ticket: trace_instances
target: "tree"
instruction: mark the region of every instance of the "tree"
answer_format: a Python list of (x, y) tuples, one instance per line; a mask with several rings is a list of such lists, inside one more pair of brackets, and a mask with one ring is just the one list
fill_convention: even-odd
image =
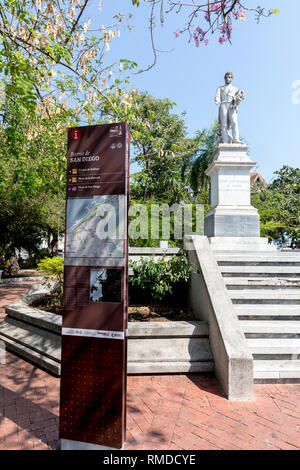
[[(179, 202), (187, 196), (187, 190), (181, 176), (181, 168), (185, 161), (195, 150), (195, 143), (186, 137), (186, 129), (182, 115), (172, 114), (175, 103), (168, 99), (157, 99), (145, 92), (138, 93), (136, 90), (125, 103), (121, 100), (125, 98), (120, 96), (110, 97), (119, 103), (113, 108), (118, 110), (119, 117), (126, 118), (131, 127), (131, 137), (134, 151), (132, 161), (137, 163), (142, 170), (132, 175), (131, 191), (135, 199), (144, 202), (150, 199), (160, 200), (171, 203)], [(113, 112), (108, 107), (107, 112)], [(122, 116), (122, 108), (124, 113)]]
[(41, 223), (43, 227), (44, 233), (44, 237), (47, 242), (47, 248), (49, 256), (53, 256), (55, 245), (57, 253), (57, 246), (59, 233), (63, 233), (65, 230), (65, 192), (55, 195), (47, 193), (42, 195), (40, 200), (41, 204)]
[(300, 169), (287, 166), (283, 166), (281, 170), (275, 172), (276, 177), (270, 185), (265, 189), (257, 187), (253, 187), (252, 203), (259, 211), (261, 223), (261, 235), (266, 236), (271, 240), (275, 240), (282, 243), (289, 242), (292, 247), (299, 243), (300, 239)]
[(22, 248), (27, 249), (30, 259), (33, 254), (36, 254), (42, 241), (43, 233), (40, 208), (31, 198), (21, 198), (14, 200), (8, 197), (0, 200), (0, 232), (1, 236), (0, 241), (0, 250), (3, 256), (7, 259), (10, 257), (15, 255), (16, 249), (20, 250)]
[(146, 125), (146, 131), (139, 126), (132, 125), (133, 142), (136, 152), (134, 159), (140, 166), (142, 170), (139, 174), (135, 175), (135, 179), (139, 184), (143, 191), (142, 201), (153, 198), (160, 200), (169, 201), (170, 203), (179, 202), (186, 196), (186, 190), (180, 177), (180, 169), (187, 154), (190, 150), (191, 145), (191, 141), (186, 139), (186, 130), (183, 117), (170, 113), (175, 104), (167, 99), (162, 100), (153, 98), (146, 93), (136, 96), (135, 104), (139, 117), (138, 119)]
[(212, 162), (213, 152), (217, 144), (217, 123), (210, 129), (206, 129), (197, 132), (194, 141), (195, 147), (195, 151), (185, 163), (183, 167), (183, 173), (185, 180), (192, 190), (194, 197), (200, 203), (204, 204), (207, 211), (210, 202), (209, 199), (209, 190), (210, 178), (206, 175), (206, 171)]
[[(34, 111), (24, 106), (21, 99), (12, 95), (9, 84), (7, 90), (6, 102), (2, 107), (2, 122), (0, 126), (0, 171), (2, 176), (0, 182), (0, 246), (6, 257), (14, 253), (16, 249), (25, 248), (30, 254), (38, 255), (41, 240), (45, 238), (49, 240), (49, 253), (53, 252), (53, 245), (57, 238), (57, 230), (63, 230), (64, 203), (65, 185), (66, 151), (65, 123), (67, 116), (67, 111), (57, 110), (52, 116), (51, 121), (37, 105)], [(52, 237), (52, 247), (50, 242)]]
[(62, 191), (65, 183), (62, 175), (65, 170), (66, 156), (66, 140), (65, 125), (67, 118), (67, 112), (56, 111), (49, 119), (38, 106), (34, 111), (28, 110), (21, 100), (13, 95), (13, 91), (9, 85), (6, 102), (2, 107), (2, 124), (0, 124), (1, 145), (0, 149), (1, 161), (1, 167), (0, 196), (6, 193), (7, 189), (17, 197), (29, 196), (37, 196), (44, 192), (58, 193)]
[[(100, 105), (109, 100), (108, 91), (116, 85), (116, 79), (120, 84), (122, 75), (119, 64), (109, 65), (106, 57), (110, 48), (110, 43), (120, 32), (119, 24), (126, 20), (122, 14), (115, 14), (115, 24), (110, 27), (103, 26), (91, 29), (92, 21), (84, 19), (90, 0), (61, 0), (57, 1), (41, 0), (3, 0), (0, 5), (0, 73), (6, 77), (11, 86), (13, 95), (22, 98), (23, 105), (33, 109), (38, 103), (44, 114), (51, 118), (51, 109), (56, 108), (64, 110), (75, 102), (74, 116), (84, 113), (88, 122), (95, 120), (98, 111), (98, 120)], [(131, 61), (126, 61), (126, 69), (136, 66)], [(101, 9), (101, 1), (98, 8)]]
[(66, 157), (66, 127), (78, 125), (85, 117), (88, 123), (101, 122), (104, 103), (112, 110), (118, 120), (117, 100), (111, 101), (109, 96), (121, 95), (121, 69), (127, 70), (136, 65), (127, 59), (120, 64), (110, 65), (106, 62), (111, 42), (120, 32), (120, 26), (126, 19), (120, 14), (115, 15), (115, 26), (91, 29), (91, 20), (85, 20), (89, 0), (62, 0), (58, 1), (36, 0), (3, 0), (0, 5), (0, 136), (1, 140), (0, 155), (0, 221), (1, 233), (0, 246), (6, 253), (22, 247), (37, 253), (42, 236), (48, 240), (49, 254), (53, 254), (53, 247), (56, 242), (58, 231), (63, 230)]

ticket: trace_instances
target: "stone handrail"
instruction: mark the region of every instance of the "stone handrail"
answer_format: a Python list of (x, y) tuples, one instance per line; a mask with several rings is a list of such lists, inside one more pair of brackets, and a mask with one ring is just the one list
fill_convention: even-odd
[(253, 359), (244, 336), (240, 328), (239, 321), (228, 293), (218, 265), (214, 256), (207, 237), (203, 236), (186, 236), (185, 243), (190, 261), (200, 272), (192, 275), (190, 295), (190, 303), (196, 316), (200, 319), (208, 322), (210, 343), (215, 365), (215, 373), (228, 399), (244, 401), (253, 399)]

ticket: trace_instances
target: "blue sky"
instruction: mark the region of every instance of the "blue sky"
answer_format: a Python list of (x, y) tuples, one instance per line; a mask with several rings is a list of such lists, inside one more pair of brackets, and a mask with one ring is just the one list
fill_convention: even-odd
[[(296, 80), (300, 89), (299, 34), (300, 0), (245, 0), (245, 4), (255, 6), (259, 3), (266, 8), (279, 8), (280, 15), (264, 19), (258, 25), (248, 13), (246, 22), (236, 21), (233, 26), (233, 44), (218, 45), (217, 37), (210, 38), (210, 45), (195, 47), (193, 42), (189, 43), (187, 36), (175, 39), (173, 31), (183, 26), (186, 19), (186, 13), (166, 15), (163, 28), (158, 24), (155, 32), (157, 49), (169, 51), (158, 54), (157, 64), (152, 70), (131, 77), (132, 84), (139, 90), (146, 90), (156, 98), (168, 98), (177, 103), (176, 113), (186, 112), (185, 120), (189, 136), (193, 136), (196, 130), (209, 127), (217, 116), (217, 107), (214, 103), (215, 92), (218, 86), (223, 84), (224, 73), (231, 69), (235, 75), (234, 85), (244, 89), (246, 93), (246, 100), (240, 105), (239, 118), (240, 134), (249, 144), (251, 159), (256, 161), (258, 170), (269, 182), (273, 178), (273, 172), (285, 165), (299, 167), (300, 145), (300, 104), (292, 104), (292, 97), (296, 90), (291, 87)], [(152, 62), (152, 55), (148, 26), (149, 5), (142, 1), (139, 8), (131, 7), (131, 0), (103, 0), (102, 12), (97, 9), (99, 1), (95, 0), (86, 16), (92, 18), (92, 26), (97, 27), (111, 23), (112, 16), (119, 12), (125, 13), (132, 12), (134, 30), (130, 32), (121, 31), (121, 36), (112, 42), (109, 58), (112, 61), (124, 58), (135, 60), (143, 68)]]

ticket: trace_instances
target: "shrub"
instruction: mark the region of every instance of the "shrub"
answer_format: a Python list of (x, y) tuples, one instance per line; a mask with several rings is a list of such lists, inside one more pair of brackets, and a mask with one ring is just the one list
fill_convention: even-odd
[(146, 258), (142, 258), (138, 261), (130, 261), (130, 267), (133, 268), (134, 274), (132, 280), (132, 284), (140, 287), (143, 289), (150, 289), (151, 295), (151, 299), (150, 312), (153, 304), (153, 300), (162, 300), (166, 294), (172, 294), (174, 287), (177, 282), (189, 282), (192, 273), (196, 273), (197, 269), (193, 266), (189, 264), (187, 257), (183, 255), (177, 256), (177, 255), (167, 258), (164, 256), (154, 261), (154, 254), (150, 259)]
[(59, 294), (62, 300), (63, 290), (63, 285), (64, 263), (64, 259), (58, 256), (51, 258), (45, 258), (39, 263), (37, 267), (38, 271), (46, 275), (47, 278), (54, 280), (58, 283)]

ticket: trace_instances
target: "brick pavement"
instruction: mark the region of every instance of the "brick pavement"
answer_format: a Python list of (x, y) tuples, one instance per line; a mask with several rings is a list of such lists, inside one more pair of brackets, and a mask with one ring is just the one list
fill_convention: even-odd
[(4, 283), (0, 283), (0, 322), (5, 316), (5, 306), (6, 306), (20, 299), (28, 291), (29, 287), (35, 284), (35, 282), (28, 281), (30, 282), (13, 283), (9, 284)]
[[(295, 450), (300, 448), (300, 384), (263, 384), (255, 385), (255, 400), (251, 402), (230, 402), (226, 400), (214, 376), (210, 375), (164, 375), (159, 376), (128, 376), (127, 450), (143, 449), (206, 450), (232, 450), (247, 449), (271, 450), (278, 449)], [(0, 364), (0, 450), (51, 449), (58, 447), (58, 420), (59, 380), (12, 354), (7, 353), (6, 364)], [(28, 285), (0, 288), (2, 307), (14, 301), (25, 292)]]

